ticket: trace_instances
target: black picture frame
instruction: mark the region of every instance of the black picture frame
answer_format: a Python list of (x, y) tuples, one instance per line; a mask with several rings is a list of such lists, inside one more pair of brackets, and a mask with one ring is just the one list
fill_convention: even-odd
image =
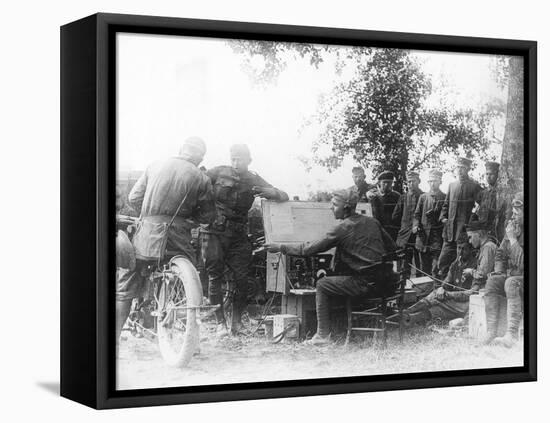
[[(537, 379), (536, 262), (537, 227), (536, 204), (536, 168), (537, 42), (526, 41), (294, 26), (99, 13), (61, 27), (61, 396), (98, 409), (344, 393), (532, 381)], [(525, 248), (528, 264), (526, 268), (524, 331), (524, 365), (520, 367), (340, 378), (116, 391), (114, 387), (115, 364), (114, 343), (111, 335), (114, 324), (114, 292), (110, 278), (113, 273), (115, 252), (114, 237), (108, 235), (115, 233), (115, 143), (116, 113), (115, 64), (116, 60), (115, 37), (117, 32), (178, 35), (386, 47), (439, 51), (518, 55), (525, 58), (525, 103), (524, 114), (526, 170), (525, 174), (526, 222), (528, 238)]]

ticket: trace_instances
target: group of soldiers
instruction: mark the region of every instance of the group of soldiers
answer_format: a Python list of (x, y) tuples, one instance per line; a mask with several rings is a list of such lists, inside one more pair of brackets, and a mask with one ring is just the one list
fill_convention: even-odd
[[(373, 215), (400, 248), (406, 248), (405, 258), (401, 264), (406, 277), (410, 277), (410, 268), (413, 262), (418, 273), (430, 276), (439, 286), (426, 297), (405, 311), (405, 323), (409, 325), (435, 319), (450, 320), (467, 316), (470, 295), (484, 289), (484, 296), (487, 325), (487, 334), (483, 341), (488, 344), (493, 342), (511, 347), (517, 339), (522, 310), (524, 257), (523, 252), (523, 226), (524, 206), (523, 193), (518, 193), (512, 198), (506, 197), (505, 190), (497, 185), (500, 164), (490, 161), (485, 164), (486, 188), (482, 187), (468, 176), (472, 160), (458, 157), (455, 168), (456, 180), (450, 183), (445, 195), (439, 188), (442, 181), (442, 172), (432, 169), (428, 175), (429, 192), (422, 192), (419, 187), (420, 179), (418, 172), (407, 172), (407, 193), (400, 194), (393, 190), (394, 174), (387, 171), (378, 175), (378, 186), (367, 184), (364, 170), (358, 166), (352, 170), (355, 185), (351, 189), (361, 200), (370, 202)], [(499, 310), (502, 295), (507, 298), (507, 331), (503, 337), (496, 337), (497, 333)]]
[[(521, 316), (523, 285), (523, 195), (517, 194), (511, 203), (497, 190), (498, 163), (486, 163), (487, 188), (483, 189), (467, 175), (472, 161), (461, 157), (457, 163), (457, 180), (450, 184), (446, 194), (440, 191), (442, 173), (436, 170), (429, 172), (429, 193), (419, 190), (420, 176), (415, 171), (407, 174), (408, 192), (400, 194), (393, 190), (394, 176), (391, 172), (381, 172), (376, 185), (367, 184), (364, 169), (357, 167), (352, 170), (354, 187), (333, 193), (331, 204), (334, 215), (340, 222), (321, 239), (301, 244), (268, 244), (264, 247), (271, 252), (308, 256), (336, 248), (334, 273), (318, 280), (316, 288), (317, 332), (309, 342), (313, 344), (330, 343), (330, 298), (337, 296), (387, 295), (395, 289), (399, 276), (384, 258), (399, 248), (409, 247), (401, 268), (409, 275), (412, 262), (422, 272), (442, 282), (440, 287), (405, 312), (405, 319), (410, 323), (433, 317), (454, 317), (464, 314), (468, 296), (485, 285), (487, 291), (485, 296), (488, 331), (487, 344), (495, 339), (499, 305), (498, 296), (506, 295), (508, 299), (508, 330), (505, 337), (496, 341), (509, 346), (517, 339), (517, 327)], [(200, 224), (200, 257), (208, 278), (209, 303), (219, 306), (215, 312), (218, 338), (242, 333), (241, 313), (246, 304), (247, 275), (252, 253), (248, 235), (248, 213), (256, 197), (288, 202), (288, 195), (248, 169), (252, 159), (248, 147), (242, 143), (230, 147), (230, 164), (206, 170), (199, 168), (206, 152), (206, 146), (202, 139), (193, 136), (185, 141), (177, 156), (151, 164), (136, 183), (128, 195), (128, 204), (140, 213), (140, 223), (132, 241), (136, 262), (129, 263), (123, 250), (117, 249), (117, 341), (133, 300), (138, 295), (143, 283), (142, 268), (158, 256), (159, 236), (169, 223), (165, 251), (185, 256), (196, 265), (197, 254), (192, 244), (191, 229)], [(236, 286), (231, 322), (225, 322), (222, 288), (227, 270), (231, 271)], [(371, 203), (373, 217), (355, 213), (359, 200)]]

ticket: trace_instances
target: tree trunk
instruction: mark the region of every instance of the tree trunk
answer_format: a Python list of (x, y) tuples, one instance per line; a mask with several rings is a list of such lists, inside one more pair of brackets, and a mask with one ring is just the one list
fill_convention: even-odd
[(524, 176), (524, 67), (523, 58), (519, 57), (511, 57), (509, 64), (508, 98), (506, 120), (500, 171), (499, 180), (499, 184), (507, 195), (512, 195), (516, 192), (523, 190)]

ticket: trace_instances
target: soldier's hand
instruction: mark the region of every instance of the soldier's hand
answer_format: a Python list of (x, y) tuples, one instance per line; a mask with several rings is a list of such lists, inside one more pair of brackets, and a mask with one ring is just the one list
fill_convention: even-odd
[(416, 226), (415, 225), (412, 229), (412, 233), (415, 234), (418, 232), (418, 227)]
[(436, 291), (435, 294), (435, 298), (438, 300), (444, 300), (446, 293), (445, 289), (443, 287), (439, 287)]
[(463, 276), (472, 276), (474, 272), (474, 269), (470, 268), (465, 268), (467, 269), (464, 269), (462, 273), (463, 273)]
[(268, 198), (270, 197), (274, 197), (275, 195), (274, 189), (272, 188), (267, 187), (253, 186), (252, 189), (255, 195)]
[(442, 220), (441, 218), (441, 223), (445, 224), (446, 222), (447, 224), (448, 219), (447, 218), (443, 218)]
[(271, 253), (277, 253), (281, 252), (281, 244), (275, 243), (270, 243), (266, 244), (265, 244), (261, 247)]

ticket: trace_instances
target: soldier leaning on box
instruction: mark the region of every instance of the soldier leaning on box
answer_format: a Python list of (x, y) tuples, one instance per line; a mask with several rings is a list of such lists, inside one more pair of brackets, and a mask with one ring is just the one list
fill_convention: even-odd
[(435, 170), (430, 170), (428, 178), (428, 182), (430, 189), (428, 193), (423, 193), (420, 197), (414, 214), (413, 229), (413, 233), (416, 233), (416, 247), (420, 255), (422, 271), (437, 278), (438, 270), (437, 265), (442, 246), (442, 237), (443, 225), (439, 222), (439, 218), (444, 200), (446, 195), (439, 188), (442, 176), (442, 172)]
[(471, 166), (471, 160), (466, 158), (458, 158), (456, 166), (456, 175), (458, 180), (449, 185), (443, 205), (440, 217), (440, 221), (444, 224), (443, 233), (443, 243), (438, 262), (439, 274), (441, 278), (445, 277), (448, 271), (449, 265), (456, 259), (456, 241), (460, 235), (464, 232), (466, 226), (470, 221), (471, 216), (475, 201), (481, 188), (478, 183), (469, 178), (468, 173)]
[[(485, 299), (485, 307), (487, 323), (487, 335), (484, 341), (485, 345), (493, 342), (510, 348), (518, 339), (519, 324), (521, 319), (523, 299), (524, 276), (524, 229), (523, 224), (524, 208), (523, 193), (519, 193), (514, 196), (512, 203), (512, 218), (507, 224), (505, 237), (497, 251), (496, 257), (495, 270), (490, 276), (487, 282)], [(506, 295), (507, 301), (507, 329), (504, 337), (496, 338), (500, 303), (498, 297)]]
[[(158, 259), (158, 252), (152, 241), (156, 237), (160, 236), (158, 229), (169, 223), (181, 204), (181, 207), (167, 234), (166, 250), (184, 255), (195, 265), (195, 253), (191, 243), (191, 228), (199, 223), (208, 223), (213, 220), (215, 213), (213, 192), (209, 178), (197, 167), (202, 160), (206, 151), (206, 147), (202, 139), (195, 137), (186, 139), (178, 156), (152, 163), (138, 180), (130, 192), (128, 198), (130, 205), (135, 209), (140, 211), (140, 221), (132, 242), (136, 256), (135, 266), (117, 268), (116, 315), (116, 336), (117, 342), (123, 325), (128, 316), (133, 298), (139, 296), (143, 282), (142, 269)], [(117, 250), (117, 263), (119, 253)]]
[(246, 304), (248, 272), (252, 253), (252, 249), (248, 236), (248, 213), (256, 196), (278, 201), (288, 201), (288, 195), (284, 192), (273, 187), (257, 174), (249, 171), (248, 167), (251, 162), (251, 156), (248, 147), (243, 144), (235, 144), (230, 149), (231, 166), (219, 166), (211, 169), (206, 172), (211, 179), (214, 191), (216, 207), (216, 217), (213, 223), (201, 228), (201, 242), (202, 254), (209, 281), (209, 297), (211, 304), (222, 306), (215, 312), (218, 325), (216, 334), (220, 337), (229, 335), (223, 311), (223, 299), (222, 286), (225, 280), (226, 265), (232, 272), (236, 285), (236, 291), (232, 303), (232, 312), (231, 333), (236, 334), (242, 330), (241, 314)]
[(426, 297), (422, 299), (404, 311), (403, 317), (405, 325), (410, 326), (416, 323), (423, 323), (435, 318), (443, 320), (451, 320), (457, 318), (462, 318), (468, 311), (468, 306), (469, 296), (480, 289), (481, 285), (479, 280), (474, 280), (472, 269), (476, 268), (477, 264), (477, 258), (474, 252), (472, 245), (468, 242), (466, 234), (464, 234), (457, 242), (457, 258), (451, 265), (448, 273), (442, 286), (434, 290)]
[(398, 232), (400, 227), (399, 222), (393, 219), (393, 211), (399, 200), (400, 194), (393, 190), (394, 174), (390, 171), (383, 171), (378, 177), (378, 192), (371, 196), (370, 202), (371, 202), (373, 217), (377, 219), (385, 230), (390, 236), (394, 242), (396, 241)]
[(419, 188), (420, 181), (420, 177), (417, 172), (411, 171), (407, 173), (407, 182), (408, 188), (407, 192), (401, 195), (395, 208), (392, 214), (392, 221), (400, 221), (400, 228), (397, 237), (396, 243), (399, 248), (404, 248), (408, 247), (401, 265), (405, 270), (405, 277), (410, 278), (410, 266), (414, 256), (415, 265), (420, 267), (420, 258), (418, 252), (415, 247), (416, 243), (417, 231), (413, 231), (413, 223), (415, 211), (420, 197), (424, 192)]
[(268, 252), (305, 256), (314, 255), (336, 247), (335, 258), (336, 266), (334, 271), (342, 276), (325, 276), (317, 281), (316, 294), (317, 331), (309, 343), (317, 345), (329, 343), (330, 327), (330, 297), (358, 296), (373, 295), (378, 296), (393, 293), (400, 277), (392, 271), (392, 263), (380, 263), (385, 255), (396, 250), (395, 243), (376, 219), (355, 213), (357, 198), (354, 192), (347, 190), (335, 192), (332, 198), (332, 210), (335, 218), (342, 221), (321, 239), (296, 245), (276, 244), (265, 244)]

